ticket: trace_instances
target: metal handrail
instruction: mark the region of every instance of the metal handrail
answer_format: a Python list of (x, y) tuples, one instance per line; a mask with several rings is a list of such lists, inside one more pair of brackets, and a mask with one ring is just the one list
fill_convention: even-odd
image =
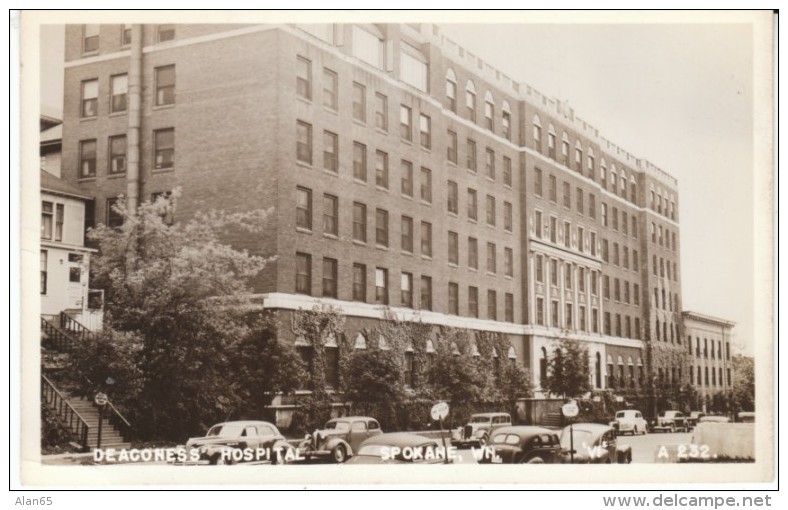
[(129, 427), (131, 427), (131, 425), (128, 421), (114, 406), (109, 400), (107, 404), (118, 417)]
[(73, 337), (50, 322), (42, 316), (41, 319), (42, 330), (48, 335), (52, 337), (52, 341), (56, 349), (62, 352), (70, 352), (73, 348), (73, 346), (76, 341)]
[[(56, 411), (61, 419), (67, 422), (69, 427), (73, 433), (79, 436), (83, 448), (88, 449), (88, 440), (90, 428), (85, 418), (70, 404), (68, 400), (54, 385), (47, 377), (42, 374), (42, 399)], [(49, 399), (50, 394), (55, 398)], [(76, 424), (74, 418), (76, 418)]]
[(67, 331), (72, 332), (76, 334), (82, 339), (89, 337), (93, 334), (91, 331), (71, 316), (64, 312), (60, 312), (59, 317), (61, 327)]

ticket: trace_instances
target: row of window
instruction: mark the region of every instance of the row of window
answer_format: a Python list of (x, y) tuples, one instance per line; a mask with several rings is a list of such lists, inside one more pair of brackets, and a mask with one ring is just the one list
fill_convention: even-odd
[[(549, 323), (546, 322), (545, 298), (541, 296), (536, 296), (535, 323), (539, 325), (547, 325), (556, 328), (585, 332), (600, 333), (599, 310), (595, 307), (591, 308), (590, 324), (586, 306), (582, 304), (565, 303), (562, 315), (559, 300), (555, 299), (550, 300)], [(640, 339), (641, 335), (640, 328), (640, 318), (618, 313), (613, 315), (609, 312), (605, 312), (603, 318), (604, 322), (602, 330), (604, 334), (619, 337)], [(575, 320), (575, 306), (577, 310), (577, 317)]]
[(664, 257), (658, 257), (656, 254), (652, 256), (652, 272), (653, 276), (658, 276), (662, 278), (666, 278), (673, 281), (678, 281), (677, 263), (663, 258)]
[[(298, 252), (296, 256), (296, 276), (295, 289), (297, 293), (312, 295), (312, 258), (310, 254)], [(337, 280), (338, 260), (324, 256), (322, 264), (322, 286), (321, 297), (338, 298)], [(367, 302), (368, 267), (364, 264), (353, 263), (352, 296), (353, 301)], [(390, 298), (389, 270), (385, 268), (375, 267), (374, 272), (375, 293), (373, 303), (386, 305), (393, 304)], [(400, 272), (400, 291), (399, 306), (414, 308), (414, 274), (406, 272)], [(421, 275), (419, 279), (419, 308), (423, 310), (433, 310), (433, 282), (431, 276)], [(479, 317), (479, 288), (469, 285), (467, 293), (467, 314), (472, 317)], [(448, 282), (448, 313), (459, 316), (459, 283)], [(498, 291), (490, 288), (487, 292), (487, 319), (498, 320)], [(504, 293), (504, 321), (514, 322), (514, 296), (510, 293)]]
[[(82, 51), (83, 55), (97, 53), (100, 46), (100, 25), (96, 24), (86, 24), (82, 26)], [(175, 24), (160, 24), (156, 26), (156, 42), (164, 42), (174, 39), (175, 35)], [(119, 42), (121, 47), (125, 47), (131, 45), (132, 39), (132, 32), (130, 24), (119, 25)]]
[(63, 241), (63, 235), (64, 217), (65, 211), (64, 204), (60, 203), (54, 203), (50, 201), (42, 201), (41, 235), (41, 239), (59, 241)]
[[(622, 357), (618, 356), (618, 376), (616, 376), (612, 356), (608, 354), (607, 359), (607, 368), (605, 375), (606, 387), (610, 388), (615, 387), (623, 387), (629, 384), (631, 388), (636, 386), (635, 371), (635, 366), (631, 357), (628, 360), (628, 372), (625, 371), (625, 365)], [(548, 368), (548, 357), (546, 348), (542, 347), (541, 352), (539, 374), (542, 388), (546, 387), (546, 383)], [(594, 388), (602, 388), (602, 369), (603, 365), (600, 353), (598, 351), (595, 355), (595, 360), (593, 369), (594, 373)], [(642, 361), (639, 357), (637, 363), (639, 378), (638, 380), (641, 385), (645, 383), (645, 371)], [(561, 356), (560, 351), (556, 350), (553, 356)]]
[[(693, 374), (693, 370), (690, 370), (690, 384), (696, 384), (699, 386), (724, 386), (723, 373), (723, 369), (719, 367), (716, 371), (712, 366), (711, 370), (707, 367), (703, 367), (697, 366), (697, 378), (696, 380)], [(728, 386), (732, 385), (731, 373), (731, 369), (726, 369), (727, 373), (727, 382)], [(710, 382), (709, 374), (711, 374), (711, 380)]]
[(674, 293), (666, 292), (665, 288), (659, 289), (655, 287), (653, 290), (654, 300), (654, 307), (675, 312), (681, 311), (679, 309), (678, 297), (678, 293)]
[[(153, 150), (152, 154), (154, 170), (166, 170), (174, 167), (175, 147), (174, 143), (175, 131), (172, 127), (153, 131)], [(127, 167), (127, 139), (126, 135), (109, 136), (107, 143), (107, 175), (120, 175), (125, 174)], [(97, 163), (98, 143), (96, 139), (79, 141), (79, 160), (78, 179), (93, 178), (97, 176)]]
[[(154, 107), (166, 106), (175, 104), (175, 65), (167, 65), (154, 68)], [(119, 74), (110, 76), (110, 89), (108, 99), (109, 105), (107, 111), (111, 114), (126, 112), (128, 105), (127, 95), (128, 91), (128, 74)], [(99, 113), (99, 82), (96, 78), (81, 81), (80, 117), (84, 119), (97, 117)]]
[[(699, 358), (723, 360), (722, 343), (719, 339), (716, 343), (716, 359), (715, 357), (715, 343), (714, 339), (710, 340), (711, 347), (709, 350), (709, 340), (706, 338), (703, 339), (703, 349), (701, 352), (700, 337), (696, 337), (695, 350), (693, 354), (693, 344), (691, 335), (687, 337), (689, 353), (694, 355)], [(730, 360), (730, 343), (726, 342), (725, 347), (725, 359)]]
[[(472, 79), (466, 82), (464, 101), (464, 111), (459, 111), (457, 93), (458, 89), (456, 73), (449, 67), (446, 77), (446, 105), (449, 110), (457, 114), (464, 113), (465, 117), (473, 123), (477, 123), (477, 97), (476, 88)], [(488, 90), (484, 94), (483, 113), (483, 127), (499, 135), (508, 140), (512, 139), (512, 111), (508, 101), (504, 100), (501, 107), (500, 130), (496, 124), (495, 103), (492, 93)]]
[(680, 337), (678, 333), (678, 325), (672, 322), (665, 321), (664, 323), (657, 319), (655, 321), (655, 340), (660, 341), (674, 343), (677, 341), (680, 345)]
[(650, 228), (651, 242), (660, 246), (663, 246), (667, 249), (676, 252), (676, 231), (671, 231), (665, 227), (664, 230), (662, 225), (657, 226), (655, 222), (651, 222)]
[(666, 197), (663, 198), (662, 194), (651, 190), (650, 193), (650, 200), (649, 205), (652, 210), (672, 220), (675, 220), (675, 211), (676, 207), (674, 201), (670, 200)]

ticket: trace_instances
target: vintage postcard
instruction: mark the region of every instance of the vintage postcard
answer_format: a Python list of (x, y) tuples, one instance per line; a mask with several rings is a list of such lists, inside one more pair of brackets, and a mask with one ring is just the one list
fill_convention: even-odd
[(775, 475), (773, 207), (774, 40), (772, 11), (276, 12), (22, 11), (21, 16), (21, 341), (15, 348), (21, 394), (19, 474), (23, 487), (238, 487), (352, 485), (570, 487), (576, 485), (629, 488), (661, 483), (697, 488), (772, 483)]

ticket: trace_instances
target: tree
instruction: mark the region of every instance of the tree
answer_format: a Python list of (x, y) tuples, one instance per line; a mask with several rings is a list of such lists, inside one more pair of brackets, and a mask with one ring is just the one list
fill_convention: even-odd
[(547, 373), (545, 384), (549, 394), (559, 395), (565, 398), (572, 398), (577, 397), (591, 390), (589, 359), (588, 350), (577, 341), (565, 338), (560, 340), (554, 351), (553, 357), (548, 360)]
[(500, 369), (499, 374), (499, 398), (513, 417), (517, 416), (517, 403), (519, 399), (532, 397), (533, 393), (533, 385), (531, 381), (530, 371), (518, 363), (510, 363), (506, 362)]
[[(126, 411), (134, 417), (134, 431), (143, 439), (165, 438), (182, 441), (187, 436), (205, 432), (206, 426), (264, 404), (253, 385), (260, 384), (266, 399), (276, 390), (291, 387), (281, 370), (293, 368), (292, 357), (260, 329), (260, 323), (250, 324), (247, 299), (250, 280), (264, 268), (269, 259), (231, 247), (226, 240), (260, 233), (266, 216), (264, 211), (231, 214), (213, 211), (199, 212), (189, 221), (174, 224), (167, 221), (175, 209), (180, 192), (175, 189), (170, 197), (161, 197), (154, 203), (142, 203), (132, 215), (121, 199), (114, 209), (125, 218), (123, 228), (113, 228), (101, 224), (87, 234), (99, 246), (99, 254), (92, 259), (93, 284), (105, 289), (106, 303), (105, 317), (106, 341), (118, 348), (120, 338), (130, 338), (136, 348), (129, 361), (138, 373), (134, 385), (116, 384), (110, 397), (128, 403)], [(95, 371), (117, 372), (112, 364), (118, 353), (106, 346), (94, 346), (105, 350), (94, 349)], [(282, 366), (264, 362), (254, 363), (249, 358), (255, 355), (241, 349), (262, 347), (266, 355), (288, 360)], [(235, 377), (240, 369), (242, 377)]]
[(352, 376), (348, 382), (345, 394), (346, 399), (352, 403), (354, 413), (372, 416), (376, 417), (384, 429), (390, 429), (396, 427), (397, 417), (397, 409), (405, 398), (404, 388), (402, 381), (401, 367), (391, 352), (377, 349), (365, 349), (353, 353), (348, 364), (348, 369)]
[(754, 357), (737, 354), (731, 357), (733, 385), (733, 406), (736, 411), (755, 411), (755, 390)]

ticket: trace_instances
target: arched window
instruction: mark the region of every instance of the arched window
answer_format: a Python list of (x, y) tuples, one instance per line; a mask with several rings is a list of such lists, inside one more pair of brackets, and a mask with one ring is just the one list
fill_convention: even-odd
[(541, 349), (541, 357), (539, 361), (539, 366), (540, 384), (542, 388), (546, 388), (547, 374), (547, 351), (543, 346)]
[(426, 343), (426, 347), (425, 350), (426, 352), (431, 354), (436, 352), (435, 349), (434, 345), (431, 339), (428, 339)]
[(638, 376), (640, 385), (646, 384), (645, 383), (645, 372), (644, 367), (642, 361), (642, 357), (641, 359), (639, 356), (637, 365), (638, 367)]
[(601, 159), (600, 172), (600, 178), (603, 189), (607, 187), (607, 167), (604, 158)]
[(361, 333), (359, 332), (356, 337), (355, 339), (354, 346), (355, 349), (366, 349), (367, 347), (366, 340), (365, 336)]
[(510, 346), (508, 350), (507, 356), (509, 360), (513, 362), (516, 361), (517, 357), (516, 352), (513, 346)]
[(548, 128), (548, 155), (551, 159), (556, 160), (556, 132), (553, 124), (550, 124)]
[(459, 355), (461, 354), (456, 343), (452, 341), (451, 346), (451, 351), (453, 355)]
[(502, 106), (502, 134), (507, 140), (511, 140), (511, 111), (509, 103), (504, 99)]
[(582, 174), (583, 170), (583, 148), (581, 142), (577, 140), (575, 147), (575, 159), (574, 163), (576, 171)]
[(625, 367), (623, 359), (621, 356), (618, 356), (618, 366), (619, 370), (617, 384), (618, 387), (625, 387), (626, 385), (625, 371)]
[(622, 168), (620, 179), (621, 196), (626, 198), (627, 184), (627, 180), (626, 173)]
[(609, 353), (606, 358), (607, 367), (606, 368), (606, 387), (611, 389), (615, 378), (614, 371), (613, 358)]
[(533, 137), (534, 149), (541, 154), (542, 150), (542, 129), (540, 119), (538, 115), (534, 115), (533, 120)]
[(390, 350), (390, 347), (385, 336), (381, 335), (378, 338), (378, 345), (380, 350)]
[(630, 185), (630, 201), (634, 203), (636, 202), (637, 192), (637, 185), (635, 181), (634, 176)]
[(628, 371), (629, 386), (634, 388), (635, 386), (635, 369), (633, 361), (631, 356), (629, 356), (627, 361)]
[(568, 167), (570, 163), (569, 159), (570, 143), (568, 136), (565, 131), (562, 135), (562, 139), (561, 156), (562, 154), (561, 163)]
[(589, 173), (589, 177), (593, 178), (595, 174), (595, 156), (593, 148), (589, 147), (587, 154), (587, 164)]
[(610, 182), (613, 193), (617, 193), (617, 176), (615, 164), (611, 164), (610, 178)]
[(489, 90), (485, 92), (484, 112), (485, 118), (485, 127), (491, 131), (494, 131), (494, 100), (492, 95)]
[(601, 355), (598, 351), (595, 355), (595, 388), (602, 388), (602, 370)]
[(469, 120), (476, 123), (476, 90), (473, 81), (469, 80), (466, 85), (465, 102)]
[(473, 357), (480, 357), (480, 354), (477, 343), (473, 341), (471, 349), (471, 353)]
[(448, 103), (448, 106), (451, 111), (456, 113), (457, 80), (456, 76), (453, 70), (449, 68), (446, 75), (446, 95)]

